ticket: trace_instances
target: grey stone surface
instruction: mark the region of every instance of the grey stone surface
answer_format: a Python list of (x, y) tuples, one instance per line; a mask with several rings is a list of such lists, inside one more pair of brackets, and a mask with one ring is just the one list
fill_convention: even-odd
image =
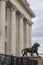
[(38, 65), (43, 65), (43, 61), (41, 57), (30, 57), (30, 59), (37, 60), (38, 61)]

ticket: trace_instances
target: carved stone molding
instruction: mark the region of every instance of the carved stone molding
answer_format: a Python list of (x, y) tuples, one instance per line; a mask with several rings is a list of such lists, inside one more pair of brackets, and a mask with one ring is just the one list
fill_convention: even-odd
[(30, 21), (29, 24), (31, 27), (33, 24), (33, 22)]

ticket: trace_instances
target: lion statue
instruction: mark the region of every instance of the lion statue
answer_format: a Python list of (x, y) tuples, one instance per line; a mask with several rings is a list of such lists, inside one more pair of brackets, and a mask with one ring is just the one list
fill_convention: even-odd
[(23, 58), (25, 54), (26, 55), (26, 57), (28, 52), (32, 54), (31, 55), (32, 57), (33, 53), (36, 53), (37, 56), (39, 56), (38, 51), (38, 47), (41, 45), (38, 43), (34, 43), (32, 47), (30, 48), (26, 48), (22, 50), (22, 52)]

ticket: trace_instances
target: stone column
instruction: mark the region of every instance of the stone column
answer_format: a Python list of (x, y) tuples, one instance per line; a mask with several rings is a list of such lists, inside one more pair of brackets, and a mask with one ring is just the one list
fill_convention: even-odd
[(2, 0), (0, 2), (0, 52), (1, 54), (5, 54), (5, 6), (6, 8), (5, 2), (6, 1)]
[(24, 33), (23, 22), (23, 18), (22, 13), (19, 17), (19, 56), (23, 55), (22, 54), (21, 51), (24, 47)]
[(30, 46), (29, 44), (30, 48), (32, 44), (32, 26), (33, 22), (29, 22), (29, 40)]
[(7, 21), (6, 19), (7, 23), (6, 21), (7, 25), (7, 36), (6, 41), (7, 49), (6, 54), (9, 55), (10, 55), (10, 52), (11, 48), (10, 50), (11, 44), (11, 10), (8, 6), (6, 9), (7, 9), (7, 14), (6, 12), (7, 16)]
[(19, 21), (18, 14), (17, 15), (16, 13), (17, 17), (16, 20), (17, 18), (16, 25), (16, 37), (17, 49), (16, 48), (17, 52), (17, 57), (19, 55), (18, 51), (19, 53), (19, 23), (18, 19)]
[(16, 9), (13, 9), (12, 7), (11, 12), (11, 55), (12, 53), (15, 57), (16, 55)]
[(29, 40), (29, 23), (30, 22), (26, 21), (26, 48), (29, 48), (29, 43), (30, 45)]

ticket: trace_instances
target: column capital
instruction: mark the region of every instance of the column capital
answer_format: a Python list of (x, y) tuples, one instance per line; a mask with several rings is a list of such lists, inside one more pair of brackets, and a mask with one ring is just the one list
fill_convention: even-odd
[(32, 20), (31, 22), (30, 20), (29, 25), (32, 26), (33, 24)]
[(30, 25), (31, 27), (33, 24), (34, 23), (30, 20), (26, 19), (26, 23)]
[(17, 11), (17, 8), (14, 6), (12, 6), (11, 9), (11, 11)]
[(27, 18), (24, 18), (25, 23), (28, 24), (29, 24), (29, 22)]
[(24, 18), (24, 15), (21, 13), (20, 12), (18, 17), (20, 18)]

